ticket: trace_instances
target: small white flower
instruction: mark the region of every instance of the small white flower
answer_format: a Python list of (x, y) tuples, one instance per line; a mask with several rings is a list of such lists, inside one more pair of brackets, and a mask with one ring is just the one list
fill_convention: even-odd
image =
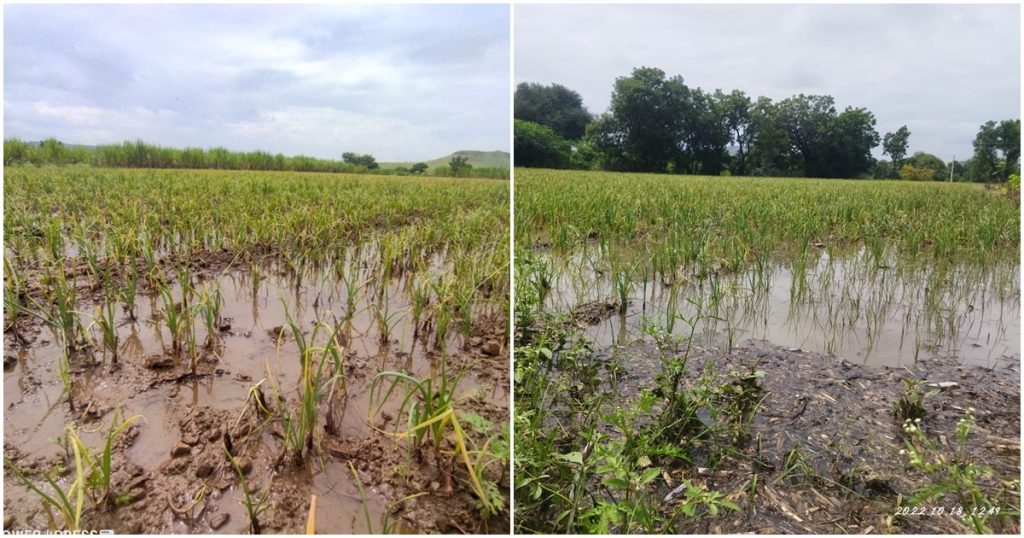
[(922, 418), (917, 418), (913, 421), (917, 424), (920, 424), (922, 420), (920, 419)]

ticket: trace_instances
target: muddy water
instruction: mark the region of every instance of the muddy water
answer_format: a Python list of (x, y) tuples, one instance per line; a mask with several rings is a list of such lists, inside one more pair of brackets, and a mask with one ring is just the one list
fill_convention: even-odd
[[(649, 279), (636, 272), (629, 294), (625, 313), (609, 308), (600, 320), (581, 323), (598, 348), (624, 344), (645, 337), (643, 329), (646, 322), (671, 331), (677, 338), (689, 338), (692, 320), (695, 343), (727, 348), (753, 341), (828, 355), (871, 366), (899, 366), (933, 356), (953, 357), (967, 364), (989, 367), (1020, 363), (1020, 280), (1018, 263), (994, 263), (984, 267), (958, 266), (942, 270), (920, 263), (910, 266), (889, 255), (881, 265), (863, 251), (835, 257), (823, 252), (804, 267), (779, 262), (737, 273), (721, 271), (705, 275), (681, 275), (673, 282)], [(545, 297), (545, 309), (564, 312), (619, 301), (611, 269), (601, 268), (598, 250), (592, 248), (569, 257), (548, 259), (556, 274), (552, 291)]]
[[(162, 319), (163, 307), (158, 297), (138, 296), (137, 321), (131, 322), (119, 308), (119, 364), (89, 367), (73, 363), (75, 411), (70, 410), (58, 372), (58, 339), (47, 329), (39, 327), (34, 342), (27, 347), (5, 346), (7, 356), (17, 355), (17, 364), (4, 374), (4, 447), (15, 447), (24, 460), (45, 462), (60, 457), (64, 451), (54, 441), (70, 423), (82, 423), (83, 441), (98, 448), (115, 409), (123, 416), (142, 415), (137, 435), (125, 452), (131, 465), (155, 473), (169, 462), (172, 447), (183, 439), (180, 423), (196, 409), (210, 409), (232, 419), (244, 413), (251, 386), (270, 376), (290, 402), (297, 402), (300, 371), (298, 347), (287, 328), (287, 312), (310, 338), (316, 323), (325, 322), (333, 328), (342, 315), (344, 300), (341, 287), (330, 278), (311, 271), (298, 283), (277, 266), (266, 266), (256, 280), (251, 272), (228, 271), (195, 275), (194, 287), (217, 286), (224, 298), (222, 316), (229, 328), (220, 333), (208, 374), (189, 379), (163, 380), (142, 365), (147, 358), (167, 354), (171, 339)], [(383, 340), (370, 307), (371, 293), (360, 293), (356, 314), (341, 332), (344, 346), (347, 397), (338, 436), (341, 440), (362, 438), (374, 432), (368, 422), (370, 380), (381, 370), (405, 370), (419, 379), (436, 373), (439, 353), (415, 336), (405, 279), (399, 276), (387, 284), (388, 309), (399, 316), (388, 339)], [(258, 461), (249, 482), (259, 487), (270, 482), (289, 484), (302, 500), (318, 494), (317, 531), (342, 534), (367, 532), (363, 501), (347, 463), (328, 456), (303, 469), (279, 474), (270, 468), (275, 456), (283, 450), (281, 440), (268, 428), (252, 457)], [(207, 497), (201, 514), (190, 520), (164, 512), (159, 520), (145, 520), (142, 532), (178, 533), (191, 532), (247, 532), (247, 519), (237, 486)], [(508, 406), (508, 386), (474, 369), (463, 376), (458, 392), (484, 400), (502, 409)], [(372, 523), (378, 526), (390, 501), (367, 480), (364, 489)], [(474, 358), (470, 352), (460, 353), (465, 342), (452, 328), (447, 339), (450, 369), (469, 365)], [(3, 492), (7, 505), (39, 506), (37, 500), (9, 476)], [(228, 514), (230, 522), (215, 531), (209, 526), (214, 514)], [(494, 314), (500, 309), (483, 304), (477, 309), (478, 320)], [(196, 341), (202, 343), (207, 337), (201, 318), (196, 320)], [(330, 330), (321, 329), (315, 344), (322, 344)], [(396, 400), (383, 408), (397, 416)], [(181, 301), (181, 286), (174, 285), (174, 300)], [(81, 310), (95, 310), (95, 305), (81, 305)], [(398, 530), (417, 531), (400, 523)]]

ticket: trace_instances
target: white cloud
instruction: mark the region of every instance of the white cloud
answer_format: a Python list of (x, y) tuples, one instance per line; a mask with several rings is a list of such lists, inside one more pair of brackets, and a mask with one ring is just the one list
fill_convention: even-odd
[(508, 148), (508, 8), (504, 6), (391, 5), (377, 6), (14, 5), (5, 7), (5, 135), (33, 139), (51, 136), (70, 142), (94, 144), (140, 138), (167, 146), (221, 145), (234, 149), (253, 149), (336, 158), (344, 151), (374, 152), (379, 160), (424, 160), (462, 149)]
[(102, 109), (96, 107), (86, 106), (67, 106), (55, 105), (45, 102), (37, 101), (31, 105), (32, 110), (41, 116), (61, 119), (75, 125), (97, 125), (101, 123), (105, 115), (109, 115)]

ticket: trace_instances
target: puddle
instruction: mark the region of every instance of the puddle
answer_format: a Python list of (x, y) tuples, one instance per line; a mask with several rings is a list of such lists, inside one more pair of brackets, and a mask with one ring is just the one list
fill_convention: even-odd
[[(902, 263), (888, 256), (881, 267), (864, 251), (834, 257), (824, 250), (803, 268), (777, 262), (739, 272), (723, 270), (705, 276), (685, 275), (668, 282), (633, 273), (624, 314), (612, 307), (603, 315), (584, 323), (584, 333), (598, 348), (625, 344), (644, 335), (644, 323), (652, 323), (685, 340), (692, 330), (687, 320), (695, 320), (694, 341), (701, 345), (729, 348), (752, 340), (765, 341), (778, 346), (824, 354), (875, 367), (906, 365), (925, 357), (953, 357), (966, 364), (989, 367), (1020, 363), (1020, 280), (1018, 263), (1000, 262), (983, 267), (962, 265), (942, 270), (920, 263)], [(568, 312), (586, 305), (618, 304), (617, 275), (601, 264), (602, 254), (594, 247), (567, 257), (547, 257), (554, 274), (552, 289), (546, 296), (544, 306), (549, 311)]]
[[(287, 327), (289, 314), (310, 339), (317, 323), (326, 323), (331, 329), (320, 329), (311, 345), (322, 345), (333, 326), (342, 325), (337, 339), (344, 347), (346, 396), (336, 440), (353, 442), (378, 433), (368, 420), (370, 382), (379, 371), (404, 371), (417, 378), (435, 375), (440, 361), (431, 330), (417, 331), (412, 319), (408, 275), (397, 275), (384, 286), (390, 329), (388, 338), (381, 338), (381, 326), (372, 306), (378, 302), (369, 285), (354, 296), (354, 315), (343, 325), (348, 297), (335, 277), (309, 269), (297, 280), (281, 265), (265, 264), (254, 271), (196, 272), (192, 287), (218, 289), (223, 297), (222, 324), (211, 352), (203, 350), (199, 377), (186, 376), (188, 359), (180, 359), (161, 371), (144, 367), (146, 359), (167, 354), (172, 342), (163, 317), (164, 307), (158, 295), (138, 296), (135, 322), (118, 308), (119, 361), (90, 367), (73, 358), (75, 410), (70, 409), (58, 374), (59, 340), (48, 330), (34, 325), (35, 339), (29, 347), (16, 346), (8, 339), (5, 353), (18, 359), (4, 375), (5, 455), (17, 457), (20, 466), (33, 462), (46, 468), (63, 457), (63, 450), (55, 442), (67, 424), (79, 422), (94, 432), (82, 436), (89, 446), (99, 446), (116, 408), (122, 416), (143, 415), (120, 464), (129, 472), (149, 477), (146, 501), (129, 505), (119, 512), (133, 514), (115, 528), (128, 532), (210, 532), (229, 533), (248, 532), (247, 518), (232, 470), (219, 463), (209, 480), (196, 480), (197, 467), (220, 451), (219, 461), (225, 461), (219, 441), (212, 441), (214, 430), (239, 424), (253, 386), (270, 374), (286, 399), (297, 407), (301, 371), (299, 346)], [(294, 505), (278, 503), (268, 516), (271, 525), (264, 532), (299, 532), (304, 528), (309, 496), (318, 495), (317, 531), (339, 534), (368, 532), (363, 503), (347, 463), (327, 453), (302, 471), (279, 474), (272, 470), (283, 446), (272, 424), (244, 450), (255, 465), (249, 481), (259, 488), (273, 480), (275, 500), (287, 496)], [(466, 367), (458, 392), (474, 397), (484, 408), (508, 411), (507, 361), (488, 358), (453, 328), (446, 339), (449, 368)], [(16, 516), (21, 523), (28, 517), (45, 528), (36, 500), (8, 473), (4, 492), (7, 502), (26, 502)], [(226, 489), (213, 487), (192, 519), (168, 511), (165, 502), (178, 506), (196, 484), (220, 480)], [(482, 301), (474, 311), (477, 328), (492, 336), (503, 330), (502, 309)], [(392, 499), (377, 491), (370, 479), (364, 485), (370, 518), (376, 532)], [(199, 429), (191, 458), (171, 458), (172, 447), (182, 441), (187, 428)], [(421, 531), (414, 522), (395, 516), (394, 529), (403, 532)], [(195, 323), (195, 340), (200, 346), (208, 339), (201, 317)], [(80, 297), (79, 309), (95, 313), (96, 306)], [(182, 301), (181, 285), (173, 284), (173, 300)], [(383, 409), (397, 416), (397, 402), (390, 402)], [(398, 455), (387, 461), (405, 457), (405, 448), (394, 445)], [(435, 263), (432, 272), (443, 272), (445, 268)], [(373, 476), (378, 484), (389, 477)], [(95, 340), (100, 343), (98, 330), (92, 329)], [(189, 491), (159, 491), (179, 487)], [(196, 416), (206, 417), (201, 427)]]

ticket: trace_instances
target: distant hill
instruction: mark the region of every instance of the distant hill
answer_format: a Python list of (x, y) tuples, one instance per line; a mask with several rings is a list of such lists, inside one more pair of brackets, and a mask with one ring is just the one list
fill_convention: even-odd
[[(463, 156), (468, 158), (468, 163), (475, 167), (485, 167), (510, 168), (510, 154), (505, 151), (484, 151), (462, 150), (433, 160), (424, 161), (430, 168), (447, 167), (449, 163), (454, 156)], [(411, 167), (415, 162), (383, 162), (379, 164), (383, 168)]]

